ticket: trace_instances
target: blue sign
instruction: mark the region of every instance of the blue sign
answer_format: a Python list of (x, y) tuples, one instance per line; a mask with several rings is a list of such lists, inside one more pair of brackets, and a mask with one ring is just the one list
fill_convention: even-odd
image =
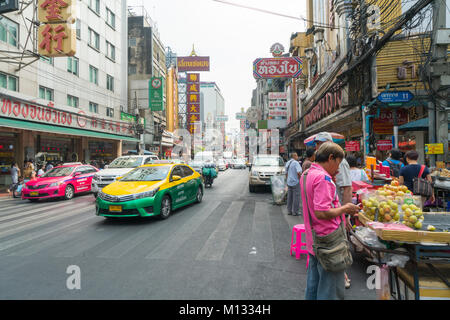
[(414, 95), (409, 91), (387, 91), (380, 93), (377, 97), (380, 102), (387, 103), (405, 103), (411, 101), (414, 97)]

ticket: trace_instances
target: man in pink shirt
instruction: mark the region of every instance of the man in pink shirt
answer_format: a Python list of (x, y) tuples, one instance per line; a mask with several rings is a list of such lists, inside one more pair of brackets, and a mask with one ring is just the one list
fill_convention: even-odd
[(332, 142), (325, 142), (316, 152), (315, 161), (308, 171), (306, 182), (306, 186), (307, 202), (305, 198), (304, 181), (304, 174), (300, 182), (303, 205), (303, 214), (306, 233), (306, 240), (307, 248), (310, 258), (307, 274), (306, 300), (335, 300), (344, 298), (344, 271), (338, 272), (329, 272), (324, 269), (315, 257), (313, 249), (313, 239), (311, 230), (310, 215), (312, 219), (312, 227), (318, 236), (324, 236), (329, 234), (334, 231), (339, 227), (341, 220), (345, 222), (345, 213), (353, 215), (359, 212), (359, 207), (350, 203), (340, 206), (339, 198), (337, 193), (336, 186), (333, 181), (333, 177), (338, 173), (339, 166), (345, 156), (344, 152), (340, 146)]

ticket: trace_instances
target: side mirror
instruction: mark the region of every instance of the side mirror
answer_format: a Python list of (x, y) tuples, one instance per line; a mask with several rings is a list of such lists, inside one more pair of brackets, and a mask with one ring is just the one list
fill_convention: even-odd
[(176, 181), (181, 180), (181, 177), (177, 175), (173, 175), (175, 176), (172, 176), (172, 181)]

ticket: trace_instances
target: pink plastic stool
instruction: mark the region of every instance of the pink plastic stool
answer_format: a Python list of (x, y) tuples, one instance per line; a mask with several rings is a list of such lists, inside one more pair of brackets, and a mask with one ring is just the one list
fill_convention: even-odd
[[(306, 249), (302, 249), (302, 245), (306, 247), (306, 243), (302, 243), (301, 237), (302, 233), (305, 233), (305, 228), (304, 224), (298, 224), (293, 227), (291, 243), (290, 254), (292, 257), (292, 252), (295, 251), (296, 257), (296, 259), (300, 259), (300, 255), (302, 254), (306, 254), (307, 256), (307, 261), (306, 266), (308, 269), (309, 261), (309, 255), (307, 250)], [(294, 241), (294, 237), (295, 239), (295, 244)]]

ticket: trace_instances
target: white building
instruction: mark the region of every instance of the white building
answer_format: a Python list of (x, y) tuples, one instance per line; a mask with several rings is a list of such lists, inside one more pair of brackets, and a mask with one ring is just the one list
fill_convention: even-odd
[[(13, 152), (13, 156), (1, 154), (0, 165), (6, 166), (11, 161), (23, 162), (24, 159), (33, 159), (38, 152), (58, 153), (62, 161), (77, 159), (88, 161), (98, 159), (111, 160), (121, 153), (122, 141), (135, 141), (134, 133), (127, 122), (121, 120), (121, 109), (127, 110), (127, 1), (119, 0), (75, 0), (77, 8), (76, 12), (77, 20), (71, 27), (76, 28), (77, 42), (75, 57), (39, 58), (33, 45), (33, 40), (38, 43), (33, 34), (37, 30), (32, 28), (32, 37), (28, 34), (37, 0), (21, 13), (17, 11), (0, 16), (0, 99), (0, 104), (17, 101), (21, 104), (12, 112), (0, 112), (0, 141), (8, 145)], [(47, 118), (32, 117), (27, 110), (34, 104), (36, 108), (46, 110)], [(38, 59), (25, 58), (20, 69), (18, 64), (11, 59), (19, 56), (23, 52)]]
[(214, 82), (201, 82), (200, 85), (201, 117), (201, 121), (206, 128), (215, 128), (219, 129), (216, 119), (216, 115), (225, 115), (225, 101), (218, 85)]

